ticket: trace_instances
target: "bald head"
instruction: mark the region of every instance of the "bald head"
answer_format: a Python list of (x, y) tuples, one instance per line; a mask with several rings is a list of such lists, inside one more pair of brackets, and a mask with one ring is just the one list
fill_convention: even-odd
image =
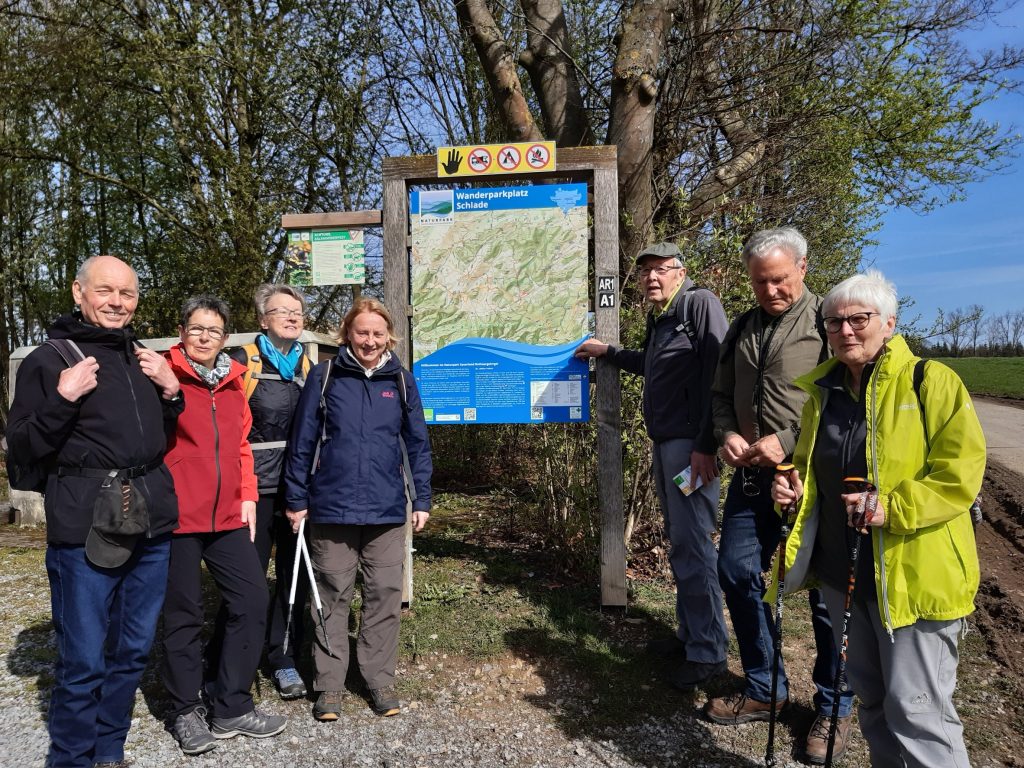
[(106, 255), (89, 257), (81, 266), (72, 287), (74, 301), (79, 305), (84, 321), (103, 328), (122, 328), (130, 322), (137, 307), (139, 295), (137, 274), (129, 265), (117, 257)]

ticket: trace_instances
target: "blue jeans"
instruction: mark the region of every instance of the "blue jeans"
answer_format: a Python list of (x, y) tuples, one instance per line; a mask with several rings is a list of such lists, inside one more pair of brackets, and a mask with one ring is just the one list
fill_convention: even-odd
[(124, 759), (123, 747), (130, 725), (137, 687), (146, 665), (166, 587), (170, 537), (166, 536), (140, 542), (131, 558), (119, 568), (109, 569), (94, 566), (85, 556), (84, 546), (49, 545), (45, 556), (51, 592), (52, 619), (56, 636), (57, 657), (48, 715), (50, 742), (48, 765), (57, 768), (72, 766), (90, 768), (96, 762), (116, 762)]
[[(775, 629), (774, 606), (763, 601), (766, 586), (762, 574), (770, 568), (772, 558), (778, 547), (781, 530), (781, 519), (775, 511), (770, 495), (772, 471), (758, 471), (753, 475), (746, 469), (748, 482), (744, 483), (744, 470), (737, 469), (729, 488), (724, 508), (718, 565), (720, 581), (737, 638), (746, 681), (746, 696), (765, 703), (771, 699), (771, 675)], [(833, 686), (838, 657), (827, 610), (818, 590), (810, 590), (809, 597), (816, 651), (812, 676), (816, 689), (814, 704), (818, 714), (831, 715), (834, 697)], [(839, 716), (845, 717), (851, 714), (853, 693), (847, 690), (840, 695)], [(780, 658), (777, 699), (788, 698), (788, 681)], [(746, 495), (744, 485), (752, 492), (757, 487), (757, 495)]]

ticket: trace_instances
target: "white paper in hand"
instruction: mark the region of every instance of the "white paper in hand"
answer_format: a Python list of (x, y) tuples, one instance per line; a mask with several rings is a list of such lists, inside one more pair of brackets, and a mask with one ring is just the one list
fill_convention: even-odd
[(688, 466), (672, 479), (684, 496), (688, 496), (696, 490), (701, 487), (703, 483), (702, 478), (698, 476), (695, 484), (691, 484), (691, 468)]

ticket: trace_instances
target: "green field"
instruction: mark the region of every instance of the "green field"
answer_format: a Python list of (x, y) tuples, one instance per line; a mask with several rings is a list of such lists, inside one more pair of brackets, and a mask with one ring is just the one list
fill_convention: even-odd
[(960, 375), (971, 394), (988, 395), (1024, 399), (1024, 357), (996, 357), (990, 358), (972, 357), (970, 358), (936, 358), (953, 369)]

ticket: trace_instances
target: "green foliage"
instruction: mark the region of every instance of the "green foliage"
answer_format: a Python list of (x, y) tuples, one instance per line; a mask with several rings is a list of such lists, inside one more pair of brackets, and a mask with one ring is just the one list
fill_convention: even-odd
[(941, 362), (955, 370), (972, 394), (988, 395), (1018, 399), (1024, 399), (1024, 357), (985, 357), (962, 357), (958, 358), (936, 358)]

